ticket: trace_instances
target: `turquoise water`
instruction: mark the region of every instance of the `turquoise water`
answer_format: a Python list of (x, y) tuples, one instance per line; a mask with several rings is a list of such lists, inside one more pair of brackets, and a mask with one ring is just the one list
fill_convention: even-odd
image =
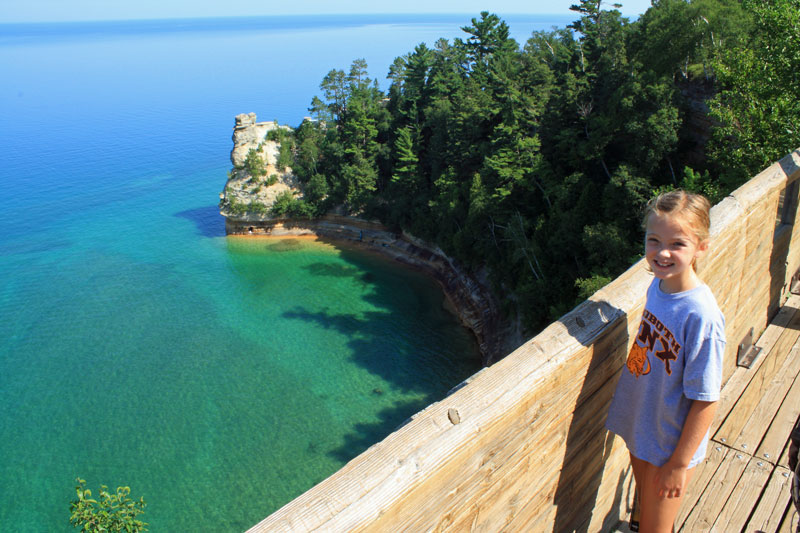
[[(374, 77), (382, 78), (392, 60), (420, 42), (458, 35), (469, 15), (408, 20), (328, 17), (22, 26), (0, 25), (0, 353), (0, 531), (71, 531), (68, 508), (77, 475), (87, 480), (89, 487), (126, 485), (149, 502), (145, 518), (153, 531), (242, 531), (327, 476), (478, 369), (479, 357), (472, 338), (443, 307), (443, 295), (433, 282), (386, 260), (328, 243), (299, 240), (227, 238), (216, 205), (228, 169), (233, 115), (254, 110), (263, 119), (298, 124), (324, 73), (366, 56)], [(532, 18), (515, 29), (522, 34), (560, 22)]]

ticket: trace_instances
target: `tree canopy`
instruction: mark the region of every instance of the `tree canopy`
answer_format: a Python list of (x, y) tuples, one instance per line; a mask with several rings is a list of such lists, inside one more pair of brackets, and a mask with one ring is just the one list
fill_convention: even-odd
[(434, 243), (471, 270), (487, 272), (509, 315), (518, 315), (531, 331), (556, 318), (632, 264), (641, 254), (641, 216), (646, 203), (656, 191), (680, 186), (718, 199), (766, 164), (799, 147), (800, 88), (796, 69), (800, 61), (800, 0), (658, 0), (638, 21), (630, 22), (613, 5), (606, 11), (597, 0), (582, 0), (574, 6), (576, 19), (568, 28), (534, 32), (523, 46), (510, 37), (508, 25), (496, 15), (484, 11), (463, 27), (464, 37), (420, 45), (392, 62), (386, 93), (368, 75), (365, 60), (355, 60), (348, 71), (332, 69), (324, 78), (309, 110), (314, 118), (295, 129), (293, 168), (306, 187), (306, 212), (320, 214), (336, 206), (346, 212), (376, 218)]

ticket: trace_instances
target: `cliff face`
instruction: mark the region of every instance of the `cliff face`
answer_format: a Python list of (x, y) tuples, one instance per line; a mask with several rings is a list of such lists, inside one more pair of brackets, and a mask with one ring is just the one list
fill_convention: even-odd
[(233, 136), (234, 146), (230, 156), (233, 166), (223, 191), (220, 195), (220, 211), (223, 216), (241, 220), (257, 222), (271, 219), (269, 212), (278, 196), (288, 191), (295, 197), (302, 197), (300, 184), (289, 167), (278, 169), (277, 162), (280, 146), (277, 141), (268, 139), (269, 132), (282, 128), (275, 122), (256, 122), (256, 113), (236, 115)]
[(226, 218), (226, 233), (230, 235), (253, 235), (290, 236), (313, 235), (350, 244), (374, 251), (418, 270), (434, 278), (441, 286), (450, 304), (464, 326), (471, 330), (475, 336), (482, 353), (483, 364), (487, 366), (518, 347), (524, 340), (521, 333), (509, 323), (503, 320), (496, 300), (486, 281), (470, 275), (438, 248), (405, 233), (397, 234), (377, 222), (330, 214), (314, 220), (276, 219), (266, 213), (238, 208), (268, 201), (270, 194), (278, 195), (280, 191), (289, 190), (298, 197), (302, 194), (296, 179), (289, 168), (282, 174), (279, 183), (258, 189), (252, 182), (252, 176), (244, 166), (250, 150), (255, 149), (263, 158), (269, 168), (274, 168), (278, 147), (276, 142), (266, 140), (269, 131), (278, 127), (275, 123), (257, 123), (255, 114), (237, 116), (233, 135), (234, 147), (230, 158), (235, 167), (221, 196), (220, 211)]

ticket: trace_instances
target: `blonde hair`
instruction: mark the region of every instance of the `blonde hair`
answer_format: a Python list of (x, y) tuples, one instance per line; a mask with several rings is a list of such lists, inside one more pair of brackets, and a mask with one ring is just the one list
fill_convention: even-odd
[[(646, 228), (649, 217), (653, 214), (660, 216), (664, 216), (676, 219), (679, 224), (694, 235), (699, 243), (708, 240), (710, 229), (710, 202), (702, 195), (678, 189), (662, 193), (649, 201), (646, 207), (642, 226)], [(696, 269), (696, 261), (692, 261), (692, 266)]]

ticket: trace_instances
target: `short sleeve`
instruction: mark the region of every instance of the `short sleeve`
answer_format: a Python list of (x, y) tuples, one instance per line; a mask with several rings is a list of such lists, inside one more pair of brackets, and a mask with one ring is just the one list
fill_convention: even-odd
[(722, 377), (723, 360), (726, 343), (724, 339), (724, 326), (722, 320), (718, 321), (700, 321), (688, 327), (685, 349), (685, 365), (683, 379), (684, 394), (688, 399), (706, 401), (717, 401), (720, 396)]

